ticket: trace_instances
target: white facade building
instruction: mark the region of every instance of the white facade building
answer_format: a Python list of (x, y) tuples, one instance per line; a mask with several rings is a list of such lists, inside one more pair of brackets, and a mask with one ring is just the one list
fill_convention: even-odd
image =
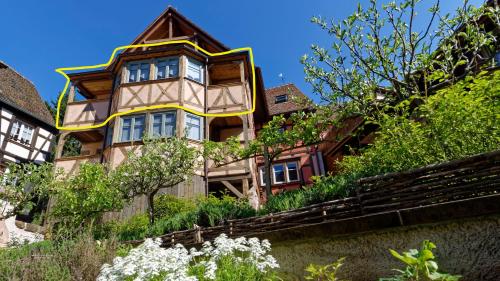
[[(0, 174), (5, 173), (9, 163), (24, 163), (31, 162), (39, 164), (45, 162), (49, 157), (57, 133), (52, 116), (33, 84), (6, 64), (0, 61)], [(14, 224), (15, 218), (11, 218), (6, 221), (0, 221), (0, 245), (5, 244), (10, 241), (19, 239), (31, 241), (40, 239), (40, 235), (19, 229)], [(0, 207), (6, 206), (7, 203), (0, 201)]]

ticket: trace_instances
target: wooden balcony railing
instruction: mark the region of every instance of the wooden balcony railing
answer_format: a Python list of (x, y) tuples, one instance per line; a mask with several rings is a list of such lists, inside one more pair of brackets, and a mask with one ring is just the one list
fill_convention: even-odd
[(86, 100), (84, 101), (80, 101), (68, 103), (64, 120), (64, 125), (67, 126), (75, 126), (75, 127), (92, 125), (94, 124), (103, 122), (108, 116), (109, 100)]
[(249, 100), (247, 95), (246, 84), (240, 83), (233, 83), (235, 84), (219, 85), (213, 85), (208, 87), (208, 112), (214, 112), (239, 111), (249, 109)]

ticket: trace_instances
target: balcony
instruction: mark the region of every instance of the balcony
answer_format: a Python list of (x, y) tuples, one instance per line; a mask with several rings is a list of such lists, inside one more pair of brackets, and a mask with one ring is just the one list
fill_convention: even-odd
[(209, 178), (218, 177), (223, 177), (240, 175), (245, 174), (250, 172), (250, 168), (248, 167), (246, 161), (248, 160), (243, 160), (225, 165), (223, 166), (217, 167), (214, 162), (210, 160), (209, 162), (208, 160), (208, 176)]
[(98, 124), (103, 122), (108, 116), (109, 100), (99, 100), (95, 99), (93, 100), (88, 100), (72, 102), (67, 104), (66, 113), (64, 119), (64, 126), (80, 127)]
[(56, 170), (62, 170), (64, 175), (74, 175), (78, 170), (81, 165), (85, 163), (99, 163), (101, 158), (101, 154), (96, 154), (94, 155), (84, 155), (69, 157), (65, 157), (59, 158), (55, 160), (55, 166)]
[(208, 87), (208, 113), (215, 113), (238, 112), (251, 109), (251, 100), (249, 96), (249, 91), (246, 83), (230, 83), (232, 84), (218, 85), (212, 85)]

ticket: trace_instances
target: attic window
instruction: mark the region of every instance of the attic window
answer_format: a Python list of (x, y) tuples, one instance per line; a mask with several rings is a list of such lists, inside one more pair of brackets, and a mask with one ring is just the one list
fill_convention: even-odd
[(285, 94), (281, 95), (279, 95), (275, 97), (275, 104), (283, 103), (288, 101), (288, 96)]

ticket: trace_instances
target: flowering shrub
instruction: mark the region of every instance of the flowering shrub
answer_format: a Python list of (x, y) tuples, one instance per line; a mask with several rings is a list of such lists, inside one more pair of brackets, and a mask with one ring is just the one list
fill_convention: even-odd
[(167, 281), (174, 280), (184, 281), (207, 280), (277, 280), (272, 270), (279, 267), (274, 257), (266, 253), (271, 250), (269, 241), (265, 240), (260, 241), (256, 238), (247, 239), (243, 237), (232, 240), (223, 234), (215, 239), (214, 243), (205, 242), (200, 250), (192, 249), (188, 251), (183, 245), (179, 244), (170, 248), (161, 248), (161, 240), (146, 239), (144, 243), (131, 251), (126, 257), (115, 257), (112, 265), (105, 264), (102, 269), (97, 281), (114, 280), (163, 280)]

